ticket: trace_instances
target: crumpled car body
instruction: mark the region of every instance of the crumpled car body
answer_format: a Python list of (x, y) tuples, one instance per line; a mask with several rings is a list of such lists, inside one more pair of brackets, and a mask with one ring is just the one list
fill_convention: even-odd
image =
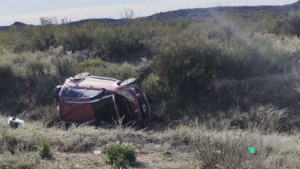
[(54, 92), (55, 96), (59, 102), (58, 112), (60, 116), (65, 122), (83, 124), (91, 124), (99, 126), (103, 124), (118, 122), (122, 121), (122, 124), (137, 124), (140, 126), (146, 126), (148, 125), (150, 110), (147, 98), (141, 87), (136, 84), (134, 79), (129, 79), (123, 82), (116, 79), (96, 76), (81, 76), (79, 77), (72, 77), (66, 80), (62, 86), (57, 86)]

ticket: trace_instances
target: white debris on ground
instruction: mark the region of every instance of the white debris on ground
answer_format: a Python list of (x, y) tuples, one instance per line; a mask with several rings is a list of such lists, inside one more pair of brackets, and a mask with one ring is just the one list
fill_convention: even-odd
[(8, 125), (12, 128), (16, 129), (21, 125), (25, 123), (24, 120), (18, 119), (14, 117), (9, 117), (8, 120)]
[(97, 155), (101, 155), (103, 153), (100, 151), (94, 151), (94, 154)]

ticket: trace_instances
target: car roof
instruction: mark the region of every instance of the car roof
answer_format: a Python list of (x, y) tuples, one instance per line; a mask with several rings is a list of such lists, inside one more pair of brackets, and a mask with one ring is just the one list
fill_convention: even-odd
[(111, 78), (96, 76), (88, 76), (86, 77), (74, 78), (70, 78), (66, 83), (74, 88), (78, 88), (93, 89), (97, 89), (99, 90), (104, 88), (104, 89), (112, 91), (116, 91), (120, 86), (116, 83), (120, 82), (119, 80)]

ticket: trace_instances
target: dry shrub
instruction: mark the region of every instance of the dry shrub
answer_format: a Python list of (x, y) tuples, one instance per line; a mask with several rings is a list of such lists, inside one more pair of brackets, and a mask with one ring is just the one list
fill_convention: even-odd
[[(1, 58), (1, 66), (10, 66), (14, 74), (18, 76), (29, 76), (27, 77), (35, 76), (39, 76), (47, 74), (63, 76), (68, 76), (73, 74), (73, 65), (75, 60), (71, 54), (67, 54), (64, 52), (62, 47), (54, 48), (51, 47), (48, 52), (38, 52), (32, 53), (34, 52), (11, 53), (5, 53)], [(0, 72), (1, 74), (1, 69)]]
[[(196, 151), (196, 157), (199, 163), (200, 168), (205, 169), (223, 168), (230, 169), (243, 168), (245, 167), (249, 169), (251, 168), (255, 169), (259, 168), (263, 168), (262, 162), (265, 160), (268, 155), (268, 153), (261, 151), (261, 145), (252, 141), (251, 138), (231, 135), (226, 132), (220, 136), (216, 136), (210, 135), (211, 136), (200, 135), (199, 140)], [(253, 155), (247, 152), (248, 146), (255, 146), (259, 151), (259, 155)]]
[(205, 114), (202, 118), (199, 118), (202, 124), (211, 129), (218, 130), (228, 129), (232, 129), (251, 130), (251, 131), (258, 130), (265, 133), (272, 133), (276, 132), (290, 134), (294, 133), (298, 127), (297, 122), (298, 124), (299, 119), (294, 116), (288, 109), (281, 109), (272, 105), (267, 105), (263, 106), (261, 105), (259, 106), (253, 106), (248, 110), (232, 109), (228, 111), (217, 111), (219, 112)]
[(65, 77), (74, 74), (73, 67), (74, 62), (71, 58), (70, 56), (65, 56), (59, 57), (57, 56), (52, 58), (52, 63), (55, 68), (55, 71), (57, 75)]
[(26, 72), (28, 76), (36, 76), (48, 74), (50, 73), (50, 66), (46, 63), (41, 62), (37, 61), (31, 61), (27, 62), (27, 70)]
[[(238, 110), (231, 110), (230, 113), (232, 114), (227, 115), (227, 121), (230, 121), (229, 128), (234, 129), (245, 129), (258, 130), (267, 133), (280, 132), (284, 132), (291, 133), (293, 129), (293, 127), (297, 127), (293, 125), (293, 120), (297, 120), (298, 119), (293, 119), (291, 113), (286, 109), (279, 109), (271, 105), (266, 105), (268, 106), (253, 106), (250, 110), (245, 112), (241, 112)], [(225, 127), (224, 125), (223, 128)]]
[(1, 145), (0, 150), (2, 150), (2, 153), (7, 151), (8, 152), (15, 154), (16, 153), (22, 152), (26, 152), (31, 151), (36, 149), (35, 144), (35, 140), (29, 140), (25, 138), (19, 137), (20, 136), (16, 135), (15, 136), (16, 132), (12, 132), (11, 129), (2, 129), (1, 134), (3, 135), (0, 137), (0, 141)]
[(146, 69), (151, 62), (146, 59), (141, 59), (141, 61), (136, 64), (125, 62), (121, 64), (117, 63), (112, 63), (106, 62), (100, 59), (90, 59), (92, 60), (87, 60), (81, 63), (76, 64), (75, 68), (78, 74), (79, 73), (84, 72), (88, 72), (93, 75), (99, 76), (112, 77), (118, 79), (123, 80), (134, 77), (137, 78), (141, 75), (144, 69)]
[(298, 79), (297, 77), (291, 74), (285, 74), (281, 75), (270, 75), (262, 77), (258, 77), (242, 80), (236, 80), (222, 79), (214, 81), (214, 90), (212, 94), (213, 96), (209, 103), (214, 104), (214, 108), (217, 110), (226, 110), (237, 107), (243, 110), (249, 110), (252, 106), (257, 105), (266, 105), (271, 104), (276, 106), (280, 108), (289, 108), (293, 111), (297, 111), (299, 109), (299, 105), (296, 100), (299, 100), (299, 95), (295, 89), (297, 87)]
[(5, 153), (0, 155), (0, 168), (3, 169), (40, 169), (41, 167), (40, 165), (41, 161), (40, 157), (37, 154), (33, 153), (27, 154), (21, 153), (16, 156), (9, 153)]
[(61, 47), (53, 48), (55, 47), (50, 47), (50, 48), (47, 53), (48, 53), (49, 57), (50, 57), (51, 63), (53, 66), (54, 72), (58, 75), (63, 77), (70, 76), (73, 74), (74, 74), (73, 66), (75, 61), (74, 57), (72, 55), (65, 52), (63, 46), (59, 46)]
[(148, 98), (151, 100), (156, 101), (154, 100), (159, 100), (161, 99), (162, 89), (160, 85), (159, 84), (159, 77), (155, 74), (150, 74), (147, 78), (143, 80), (142, 85), (141, 85), (143, 89), (144, 89), (146, 93)]
[(278, 131), (290, 131), (291, 129), (291, 125), (289, 122), (290, 118), (286, 109), (278, 109), (273, 106), (260, 106), (258, 107), (252, 108), (249, 113), (247, 113), (249, 119), (250, 125), (254, 128), (256, 128), (261, 131), (273, 132)]
[[(297, 142), (293, 142), (296, 140), (291, 140), (291, 136), (288, 141), (284, 136), (272, 135), (266, 136), (260, 134), (256, 132), (245, 132), (233, 131), (235, 132), (226, 131), (218, 132), (210, 131), (210, 132), (199, 133), (199, 139), (196, 143), (196, 153), (197, 167), (203, 169), (224, 169), (222, 168), (231, 169), (243, 168), (252, 169), (250, 168), (256, 169), (258, 168), (263, 169), (286, 168), (299, 168), (300, 166), (299, 159), (296, 154), (300, 151), (294, 151), (292, 146), (296, 146)], [(248, 147), (255, 147), (257, 151), (255, 154), (250, 154), (248, 151)], [(284, 146), (284, 144), (288, 144), (288, 143), (292, 145), (288, 146)]]

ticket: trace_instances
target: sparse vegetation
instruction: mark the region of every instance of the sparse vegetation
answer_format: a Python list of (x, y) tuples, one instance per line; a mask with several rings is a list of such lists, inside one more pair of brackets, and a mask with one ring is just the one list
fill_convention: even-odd
[[(295, 158), (296, 156), (295, 151), (285, 149), (286, 147), (279, 146), (278, 141), (279, 137), (274, 135), (259, 135), (258, 136), (256, 132), (224, 131), (220, 133), (211, 132), (209, 133), (201, 133), (196, 143), (196, 157), (198, 168), (204, 169), (215, 168), (227, 168), (231, 169), (236, 168), (262, 168), (266, 169), (277, 168), (297, 168), (299, 164), (297, 163)], [(257, 149), (257, 154), (250, 154), (247, 148), (252, 146)], [(289, 152), (290, 156), (284, 156), (285, 152)], [(281, 136), (285, 139), (287, 139), (290, 136)], [(287, 140), (283, 142), (288, 142)]]
[[(32, 169), (44, 169), (61, 167), (70, 168), (88, 168), (111, 168), (106, 163), (106, 155), (109, 154), (109, 145), (113, 144), (119, 146), (122, 144), (114, 142), (121, 140), (123, 143), (130, 142), (135, 146), (136, 151), (137, 163), (134, 167), (143, 168), (174, 168), (171, 163), (175, 163), (177, 168), (188, 168), (193, 169), (196, 165), (200, 168), (216, 165), (220, 167), (237, 168), (244, 165), (248, 168), (255, 167), (268, 169), (275, 168), (299, 168), (299, 152), (297, 148), (299, 141), (299, 134), (289, 135), (279, 134), (275, 132), (270, 134), (265, 134), (257, 130), (228, 130), (225, 125), (222, 130), (210, 129), (195, 121), (187, 126), (183, 124), (179, 127), (166, 129), (165, 131), (136, 131), (130, 128), (102, 129), (97, 129), (85, 126), (79, 127), (72, 127), (68, 131), (58, 128), (44, 128), (42, 123), (38, 122), (31, 123), (27, 123), (26, 127), (22, 127), (17, 130), (12, 130), (5, 124), (6, 118), (0, 117), (1, 134), (0, 141), (5, 144), (1, 144), (0, 164), (9, 168), (17, 168), (23, 166), (27, 166)], [(42, 160), (35, 149), (24, 148), (20, 149), (20, 147), (34, 147), (39, 144), (40, 136), (47, 132), (45, 136), (54, 151), (53, 157), (58, 159), (54, 161)], [(19, 146), (12, 146), (14, 153), (8, 152), (5, 146), (8, 140), (1, 136), (9, 137), (19, 143)], [(248, 149), (252, 145), (259, 152), (255, 155), (249, 154)], [(103, 150), (104, 155), (95, 155), (88, 153), (94, 150)], [(162, 152), (167, 152), (167, 160), (164, 156)], [(113, 151), (112, 156), (116, 157), (114, 153), (120, 151)], [(129, 151), (134, 150), (130, 145)], [(93, 164), (97, 160), (97, 165)], [(173, 155), (168, 156), (169, 153)]]

